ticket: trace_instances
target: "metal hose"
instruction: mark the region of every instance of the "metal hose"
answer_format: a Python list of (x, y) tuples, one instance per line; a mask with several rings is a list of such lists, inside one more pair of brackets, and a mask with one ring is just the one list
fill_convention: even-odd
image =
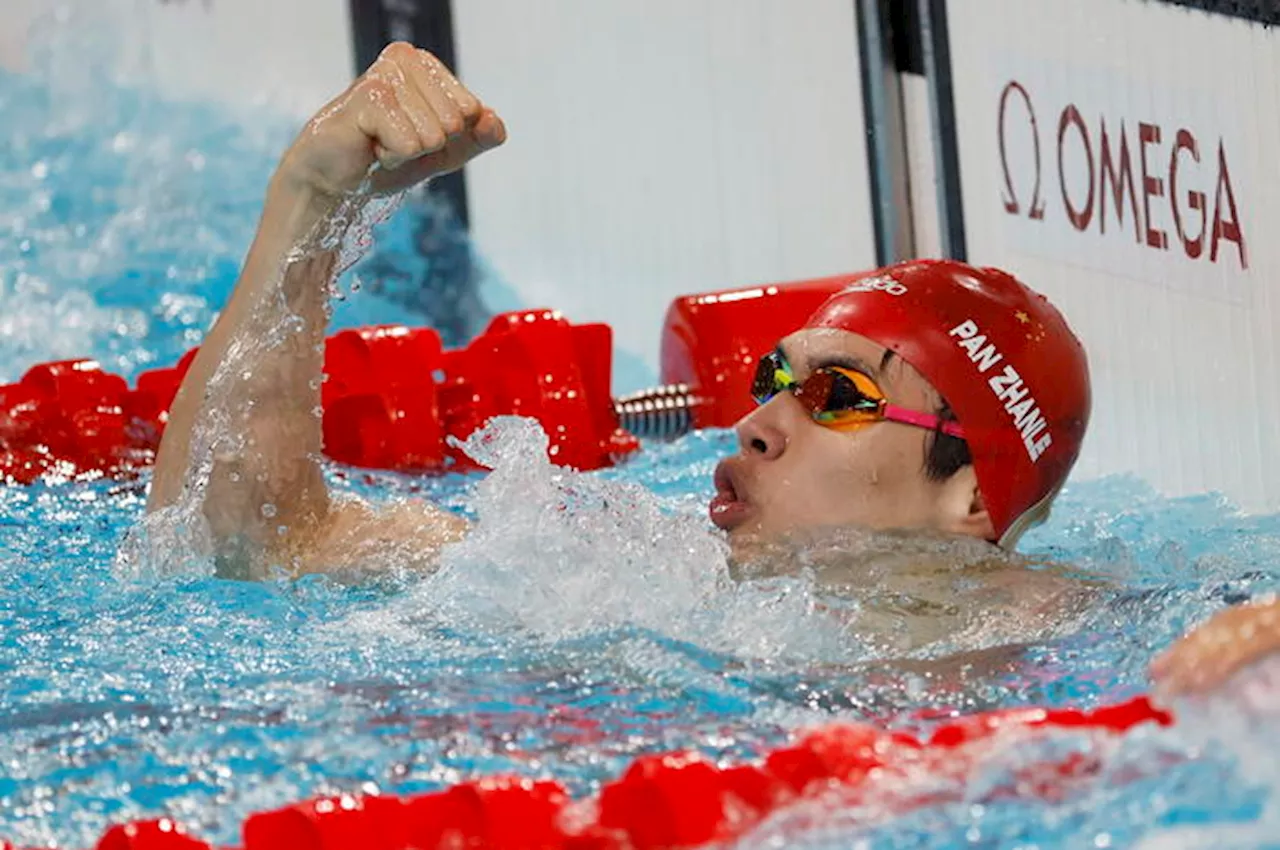
[(644, 390), (615, 399), (615, 411), (623, 428), (640, 438), (673, 439), (688, 433), (694, 428), (693, 409), (698, 403), (698, 399), (686, 384), (673, 384)]

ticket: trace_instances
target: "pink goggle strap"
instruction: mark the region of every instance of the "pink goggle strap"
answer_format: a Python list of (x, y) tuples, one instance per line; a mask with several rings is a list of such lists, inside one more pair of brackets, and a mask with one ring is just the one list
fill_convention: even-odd
[(965, 439), (963, 428), (956, 422), (942, 420), (937, 416), (908, 409), (885, 403), (881, 409), (881, 415), (886, 420), (907, 424), (931, 430), (939, 430), (943, 433), (961, 439)]

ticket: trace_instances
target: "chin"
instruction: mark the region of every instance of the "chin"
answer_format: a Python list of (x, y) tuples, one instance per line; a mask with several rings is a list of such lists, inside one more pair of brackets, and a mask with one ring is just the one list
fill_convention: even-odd
[(727, 537), (731, 543), (758, 539), (763, 536), (763, 530), (760, 522), (754, 518), (743, 522), (726, 531)]
[(753, 556), (757, 556), (776, 545), (785, 532), (776, 532), (761, 523), (752, 521), (745, 523), (727, 532), (726, 536), (734, 557), (740, 559), (748, 559)]

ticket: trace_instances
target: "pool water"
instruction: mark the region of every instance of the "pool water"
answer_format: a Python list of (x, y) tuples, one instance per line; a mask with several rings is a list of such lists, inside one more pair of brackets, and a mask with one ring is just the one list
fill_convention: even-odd
[[(584, 476), (539, 461), (539, 434), (525, 422), (503, 421), (482, 448), (497, 471), (492, 476), (423, 478), (331, 468), (333, 487), (377, 502), (425, 496), (476, 520), (476, 530), (431, 576), (407, 572), (391, 553), (354, 583), (318, 577), (250, 583), (218, 579), (199, 561), (120, 559), (121, 544), (141, 518), (147, 479), (0, 488), (0, 836), (25, 845), (87, 846), (112, 822), (168, 813), (208, 839), (234, 844), (245, 815), (315, 794), (367, 790), (412, 794), (494, 771), (555, 777), (588, 795), (640, 753), (692, 747), (717, 758), (745, 759), (786, 741), (791, 730), (835, 720), (911, 723), (923, 705), (966, 711), (1025, 704), (1091, 706), (1144, 691), (1149, 658), (1213, 609), (1280, 587), (1280, 517), (1244, 517), (1217, 496), (1167, 499), (1129, 477), (1072, 484), (1049, 524), (1028, 535), (1022, 550), (1107, 577), (1112, 585), (1082, 616), (1027, 647), (1011, 671), (950, 684), (885, 669), (873, 645), (835, 626), (805, 577), (738, 583), (728, 580), (723, 544), (704, 517), (712, 466), (732, 445), (727, 432), (711, 432), (648, 448), (623, 468)], [(12, 380), (34, 361), (90, 355), (124, 375), (171, 362), (198, 339), (233, 284), (274, 159), (290, 134), (288, 122), (157, 101), (134, 89), (58, 74), (57, 55), (43, 73), (0, 81), (0, 379)], [(905, 813), (890, 800), (823, 798), (782, 813), (740, 842), (745, 847), (1081, 847), (1280, 846), (1276, 670), (1264, 667), (1241, 676), (1223, 696), (1178, 707), (1183, 721), (1171, 730), (1143, 729), (1105, 746), (1063, 735), (998, 754), (972, 784)], [(383, 227), (376, 255), (355, 271), (366, 285), (337, 305), (337, 325), (438, 319), (449, 334), (474, 329), (507, 289), (479, 264), (476, 292), (442, 318), (412, 291), (434, 261), (416, 256), (414, 218), (403, 214)], [(1103, 773), (1054, 800), (1007, 799), (988, 792), (1025, 759), (1086, 745), (1106, 747)], [(456, 262), (460, 236), (437, 237)]]

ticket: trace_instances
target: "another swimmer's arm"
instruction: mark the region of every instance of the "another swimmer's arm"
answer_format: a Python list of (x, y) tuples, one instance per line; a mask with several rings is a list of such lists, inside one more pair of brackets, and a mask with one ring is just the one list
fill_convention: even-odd
[(1221, 684), (1241, 669), (1271, 654), (1280, 653), (1280, 598), (1271, 597), (1265, 600), (1238, 606), (1221, 611), (1186, 635), (1152, 663), (1151, 674), (1158, 688), (1167, 694), (1209, 691)]
[[(259, 228), (232, 297), (199, 351), (172, 407), (156, 466), (148, 510), (175, 504), (205, 464), (212, 464), (202, 506), (221, 558), (250, 563), (256, 554), (291, 553), (305, 564), (327, 521), (331, 505), (320, 469), (321, 427), (317, 416), (328, 289), (338, 262), (333, 251), (307, 246), (342, 204), (357, 200), (356, 190), (367, 185), (372, 193), (395, 192), (456, 168), (505, 140), (503, 123), (452, 76), (436, 58), (405, 43), (390, 46), (368, 71), (310, 121), (284, 157), (272, 178)], [(218, 422), (210, 427), (244, 439), (242, 444), (192, 445), (198, 426)], [(282, 341), (264, 345), (264, 337), (274, 334)]]

